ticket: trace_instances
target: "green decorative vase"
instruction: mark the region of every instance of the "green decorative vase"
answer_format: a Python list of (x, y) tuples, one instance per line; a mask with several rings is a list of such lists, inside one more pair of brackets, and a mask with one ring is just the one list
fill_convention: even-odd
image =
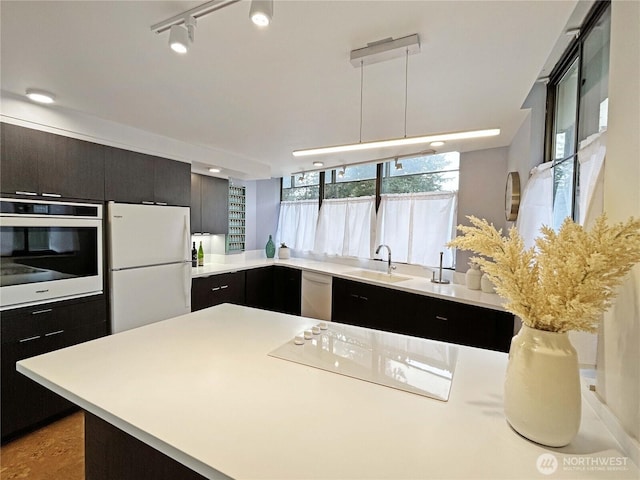
[(275, 245), (272, 238), (272, 235), (269, 235), (269, 238), (265, 248), (267, 258), (274, 258), (275, 256)]

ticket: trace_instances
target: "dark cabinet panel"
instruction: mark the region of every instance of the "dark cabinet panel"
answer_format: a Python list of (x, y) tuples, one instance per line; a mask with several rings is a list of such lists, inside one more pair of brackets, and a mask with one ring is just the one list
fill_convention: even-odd
[(44, 161), (39, 162), (39, 178), (40, 190), (43, 195), (53, 194), (61, 197), (104, 201), (104, 164), (106, 147), (93, 143), (62, 136), (55, 136), (54, 148), (49, 158)]
[(154, 201), (158, 204), (163, 204), (179, 206), (189, 206), (191, 198), (190, 164), (159, 157), (155, 157), (154, 182)]
[(191, 193), (190, 216), (190, 221), (191, 233), (202, 233), (202, 212), (201, 189), (201, 182), (202, 176), (197, 174), (192, 173), (190, 177), (191, 181)]
[(301, 271), (283, 266), (274, 266), (274, 280), (273, 295), (274, 301), (273, 310), (294, 315), (301, 315)]
[(436, 298), (399, 291), (334, 277), (332, 292), (332, 320), (339, 322), (425, 338), (507, 352), (513, 335), (514, 317), (508, 313)]
[(105, 200), (126, 203), (161, 204), (181, 206), (190, 206), (191, 197), (190, 164), (116, 148), (105, 147)]
[(30, 428), (73, 407), (70, 403), (16, 371), (16, 362), (20, 360), (107, 335), (108, 329), (106, 319), (106, 301), (104, 295), (87, 299), (71, 300), (20, 309), (3, 313), (1, 321), (2, 329), (1, 376), (1, 434), (4, 439), (24, 429)]
[(2, 160), (1, 164), (2, 192), (13, 194), (35, 194), (40, 196), (92, 200), (104, 200), (104, 146), (93, 143), (8, 124), (2, 123)]
[(21, 192), (40, 194), (38, 179), (38, 163), (52, 154), (54, 147), (54, 135), (48, 133), (4, 123), (1, 123), (1, 156), (0, 169), (1, 189), (3, 193), (15, 194)]
[(245, 305), (245, 271), (214, 275), (209, 277), (201, 277), (192, 279), (191, 301), (192, 311), (196, 311), (223, 303), (231, 303), (241, 305)]
[(106, 147), (105, 164), (105, 200), (110, 201), (129, 203), (154, 203), (154, 157), (138, 153), (111, 147)]
[(274, 310), (275, 306), (274, 295), (274, 266), (270, 266), (247, 270), (246, 273), (246, 285), (245, 289), (246, 295), (246, 306), (268, 310)]
[(203, 176), (201, 185), (202, 211), (202, 226), (203, 232), (214, 234), (228, 234), (228, 188), (229, 190), (228, 180), (213, 177)]
[(191, 174), (191, 195), (192, 201), (198, 201), (198, 208), (194, 208), (192, 202), (192, 212), (191, 233), (227, 234), (229, 222), (228, 211), (229, 185), (228, 180), (203, 175)]

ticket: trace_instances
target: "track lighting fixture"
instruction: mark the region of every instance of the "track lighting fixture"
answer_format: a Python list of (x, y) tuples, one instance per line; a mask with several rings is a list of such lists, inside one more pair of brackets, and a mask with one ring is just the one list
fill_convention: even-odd
[(44, 90), (34, 89), (30, 88), (26, 90), (26, 96), (31, 100), (35, 102), (46, 104), (52, 104), (55, 100), (55, 96), (51, 93)]
[[(197, 19), (233, 4), (240, 2), (240, 0), (211, 0), (175, 16), (151, 26), (151, 31), (157, 34), (170, 30), (170, 35), (169, 44), (174, 51), (183, 54), (187, 52), (190, 44), (194, 42), (194, 33)], [(253, 0), (250, 9), (250, 18), (256, 25), (263, 26), (269, 25), (273, 16), (273, 0)]]
[(338, 177), (343, 178), (345, 174), (346, 170), (346, 167), (344, 166), (337, 172)]
[(302, 172), (300, 176), (296, 179), (300, 182), (301, 182), (305, 181), (306, 177), (304, 172)]
[(395, 158), (394, 163), (395, 161), (395, 169), (398, 170), (403, 170), (403, 166), (401, 162), (397, 159), (399, 158)]
[(192, 16), (185, 18), (184, 25), (172, 25), (170, 29), (169, 44), (171, 49), (177, 53), (182, 54), (187, 53), (190, 44), (194, 42), (196, 19)]
[(273, 12), (273, 0), (252, 0), (250, 11), (249, 15), (253, 23), (261, 27), (268, 26), (272, 20)]

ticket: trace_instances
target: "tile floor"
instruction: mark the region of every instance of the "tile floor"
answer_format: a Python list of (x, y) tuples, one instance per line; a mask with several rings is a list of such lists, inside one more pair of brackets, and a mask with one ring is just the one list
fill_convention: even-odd
[(26, 479), (31, 480), (84, 480), (84, 415), (81, 411), (72, 414), (31, 433), (3, 445), (0, 449), (0, 480)]

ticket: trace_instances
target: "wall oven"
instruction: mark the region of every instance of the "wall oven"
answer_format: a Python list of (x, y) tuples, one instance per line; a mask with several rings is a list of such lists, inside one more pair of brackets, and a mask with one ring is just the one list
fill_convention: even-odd
[(1, 198), (0, 203), (0, 310), (21, 307), (51, 301), (103, 293), (103, 229), (102, 205)]

